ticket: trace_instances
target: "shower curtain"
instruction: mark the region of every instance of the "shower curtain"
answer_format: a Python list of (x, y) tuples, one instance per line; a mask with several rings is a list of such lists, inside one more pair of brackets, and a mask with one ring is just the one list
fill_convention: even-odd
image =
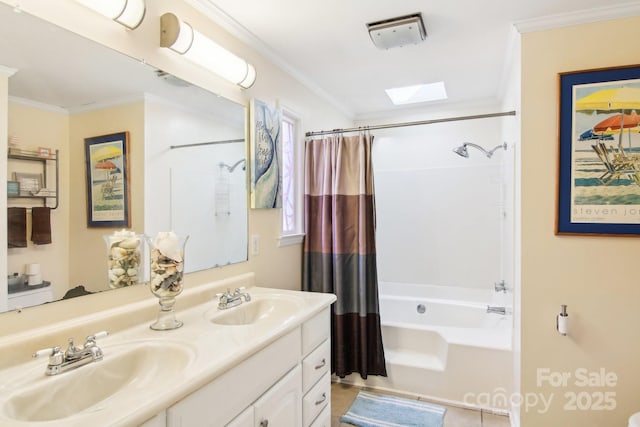
[(375, 242), (375, 211), (371, 157), (371, 145), (373, 138), (368, 133), (349, 137), (338, 135), (307, 141), (305, 156), (305, 237), (303, 256), (303, 289), (307, 291), (333, 293), (337, 294), (337, 301), (332, 307), (332, 371), (341, 378), (356, 372), (366, 379), (368, 375), (386, 375), (386, 371), (379, 312)]

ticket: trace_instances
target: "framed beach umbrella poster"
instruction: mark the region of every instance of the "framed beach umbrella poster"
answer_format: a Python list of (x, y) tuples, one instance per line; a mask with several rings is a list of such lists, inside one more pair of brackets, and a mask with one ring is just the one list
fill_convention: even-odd
[(130, 227), (129, 158), (129, 132), (123, 132), (112, 134), (85, 138), (85, 163), (87, 198), (87, 227)]
[(560, 74), (560, 90), (558, 211), (556, 225), (556, 234), (615, 235), (640, 235), (640, 65), (565, 73)]

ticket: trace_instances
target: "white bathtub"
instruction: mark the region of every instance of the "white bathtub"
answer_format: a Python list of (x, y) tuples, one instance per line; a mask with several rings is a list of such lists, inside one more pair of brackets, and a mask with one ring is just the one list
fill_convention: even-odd
[(511, 350), (512, 316), (487, 313), (487, 306), (507, 306), (507, 301), (503, 294), (499, 295), (490, 290), (396, 283), (380, 282), (379, 288), (381, 324), (390, 328), (405, 328), (419, 331), (424, 330), (437, 332), (447, 343), (474, 346), (504, 350)]
[[(500, 412), (509, 408), (498, 406), (486, 406), (473, 396), (485, 396), (496, 392), (507, 393), (512, 389), (512, 358), (511, 346), (512, 316), (486, 313), (487, 305), (504, 306), (509, 295), (497, 294), (491, 290), (486, 290), (394, 283), (379, 283), (381, 323), (388, 377), (369, 376), (364, 382), (357, 374), (347, 377), (344, 382), (406, 393), (469, 407), (482, 407)], [(419, 312), (418, 306), (424, 307), (424, 313)]]

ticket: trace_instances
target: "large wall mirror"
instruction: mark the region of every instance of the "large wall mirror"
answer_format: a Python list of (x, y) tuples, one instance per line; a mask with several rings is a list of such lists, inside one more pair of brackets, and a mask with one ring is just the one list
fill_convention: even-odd
[[(26, 208), (26, 236), (29, 246), (8, 249), (7, 271), (24, 275), (28, 264), (39, 264), (43, 282), (50, 282), (51, 299), (57, 300), (70, 295), (81, 286), (88, 292), (98, 292), (109, 289), (107, 275), (107, 250), (103, 237), (121, 228), (89, 227), (87, 223), (87, 200), (84, 139), (127, 131), (129, 139), (130, 231), (153, 236), (158, 232), (171, 230), (190, 237), (185, 250), (185, 268), (189, 273), (247, 260), (246, 108), (173, 76), (25, 13), (17, 13), (9, 6), (0, 4), (0, 65), (18, 70), (9, 80), (9, 113), (8, 122), (9, 146), (38, 151), (39, 147), (59, 151), (59, 206), (50, 212), (51, 244), (34, 245), (31, 241), (31, 207), (44, 205), (41, 199), (8, 198), (7, 207)], [(8, 159), (7, 180), (14, 180), (17, 173), (46, 178), (48, 188), (53, 187), (55, 167), (16, 159)], [(13, 306), (28, 306), (29, 302), (20, 302)], [(105, 181), (111, 171), (105, 169)]]

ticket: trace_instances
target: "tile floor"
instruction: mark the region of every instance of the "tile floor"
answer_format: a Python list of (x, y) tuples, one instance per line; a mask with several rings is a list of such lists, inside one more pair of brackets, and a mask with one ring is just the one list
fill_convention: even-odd
[[(446, 407), (447, 411), (444, 421), (444, 427), (511, 427), (508, 416), (497, 415), (478, 410), (473, 410), (444, 405), (441, 405)], [(331, 388), (332, 418), (332, 427), (354, 427), (349, 424), (339, 422), (339, 419), (349, 408), (361, 388), (338, 383), (333, 383)], [(377, 390), (370, 390), (373, 392), (384, 394), (388, 392)], [(394, 393), (387, 393), (409, 398), (413, 397)]]

